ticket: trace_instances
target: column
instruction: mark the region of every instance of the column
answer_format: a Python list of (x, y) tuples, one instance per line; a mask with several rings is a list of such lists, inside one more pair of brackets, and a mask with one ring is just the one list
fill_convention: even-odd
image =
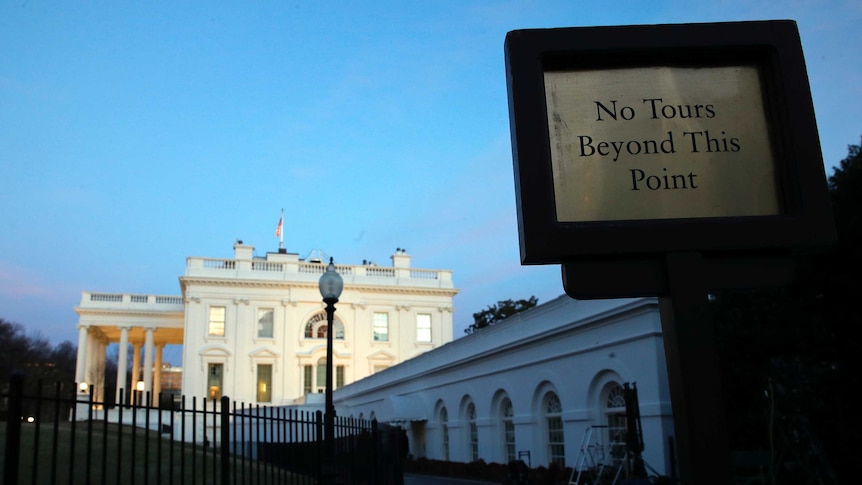
[(123, 398), (124, 395), (129, 396), (129, 387), (127, 383), (128, 351), (128, 334), (131, 327), (124, 326), (120, 328), (120, 339), (118, 353), (117, 387), (116, 392), (116, 403), (119, 404)]
[(96, 388), (94, 391), (94, 401), (104, 403), (105, 399), (105, 386), (107, 378), (106, 373), (106, 366), (108, 341), (104, 334), (100, 333), (97, 338), (97, 342), (95, 349), (97, 352), (94, 357), (94, 361), (93, 372), (96, 377)]
[(159, 406), (160, 402), (158, 398), (161, 391), (161, 382), (162, 368), (164, 343), (161, 343), (156, 346), (156, 353), (154, 373), (154, 381), (153, 386), (154, 390), (153, 395), (155, 399), (156, 404)]
[(132, 376), (130, 388), (132, 398), (130, 401), (133, 403), (139, 403), (140, 399), (137, 394), (137, 383), (140, 379), (140, 350), (141, 346), (140, 343), (135, 343), (133, 346), (134, 351), (133, 362)]
[(86, 350), (84, 358), (85, 363), (83, 381), (89, 385), (88, 392), (92, 392), (94, 385), (95, 378), (94, 380), (93, 370), (95, 363), (95, 353), (98, 342), (96, 338), (96, 328), (90, 328), (92, 329), (88, 332)]
[[(152, 397), (153, 387), (153, 358), (154, 336), (154, 327), (146, 327), (145, 332), (144, 359), (143, 372), (144, 387), (145, 391), (144, 399), (146, 399), (146, 393), (149, 392)], [(152, 399), (146, 403), (152, 405)]]
[[(78, 325), (79, 332), (76, 368), (76, 385), (86, 381), (86, 355), (88, 339), (89, 325)], [(80, 388), (75, 391), (80, 392)]]

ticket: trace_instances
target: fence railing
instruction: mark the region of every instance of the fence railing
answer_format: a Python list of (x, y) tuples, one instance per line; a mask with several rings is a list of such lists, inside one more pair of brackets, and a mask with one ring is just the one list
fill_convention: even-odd
[(5, 484), (146, 484), (316, 484), (323, 483), (400, 485), (404, 482), (400, 462), (404, 443), (399, 429), (369, 421), (336, 416), (334, 422), (334, 444), (326, 447), (323, 412), (243, 404), (224, 397), (216, 401), (183, 398), (167, 407), (119, 403), (111, 409), (93, 399), (91, 394), (82, 400), (72, 389), (57, 385), (45, 393), (41, 381), (25, 392), (23, 374), (15, 374), (6, 386), (0, 384), (0, 416), (5, 411), (5, 436), (0, 442), (4, 459), (1, 465)]

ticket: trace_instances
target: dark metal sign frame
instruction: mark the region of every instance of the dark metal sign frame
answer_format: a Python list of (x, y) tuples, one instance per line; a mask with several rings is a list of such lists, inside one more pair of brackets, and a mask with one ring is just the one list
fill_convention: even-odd
[[(617, 261), (620, 256), (644, 268), (633, 277), (649, 281), (657, 258), (669, 251), (701, 251), (705, 256), (744, 253), (764, 253), (831, 244), (835, 236), (830, 214), (823, 164), (801, 44), (795, 21), (759, 21), (753, 22), (516, 30), (506, 35), (505, 49), (521, 258), (523, 264), (596, 262), (606, 258)], [(775, 157), (779, 214), (766, 216), (570, 222), (559, 222), (556, 214), (544, 73), (552, 70), (652, 66), (716, 66), (741, 64), (755, 65), (761, 74), (768, 124)], [(661, 288), (650, 284), (633, 293), (649, 294)]]

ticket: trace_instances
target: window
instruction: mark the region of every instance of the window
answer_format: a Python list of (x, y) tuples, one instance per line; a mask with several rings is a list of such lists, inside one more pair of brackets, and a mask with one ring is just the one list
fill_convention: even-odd
[(547, 429), (547, 436), (549, 461), (565, 467), (565, 453), (564, 436), (562, 416), (562, 407), (558, 397), (554, 392), (549, 392), (545, 398), (545, 417)]
[(469, 438), (470, 460), (475, 461), (479, 459), (478, 446), (478, 429), (476, 419), (476, 413), (475, 406), (471, 401), (467, 408), (467, 419), (469, 426)]
[(313, 365), (303, 365), (303, 388), (304, 394), (308, 394), (313, 392)]
[(388, 313), (376, 312), (373, 315), (373, 341), (385, 342), (389, 341), (388, 328), (389, 330)]
[(225, 319), (226, 307), (222, 306), (214, 306), (209, 308), (208, 333), (211, 336), (219, 336), (223, 337), (225, 334)]
[(502, 402), (501, 406), (502, 426), (504, 433), (504, 449), (507, 463), (516, 460), (515, 430), (513, 420), (514, 413), (512, 404), (510, 398), (505, 398)]
[[(327, 327), (328, 325), (326, 315), (325, 313), (318, 313), (311, 317), (306, 324), (304, 334), (305, 338), (324, 339), (327, 337)], [(336, 318), (333, 319), (333, 324), (335, 331), (333, 338), (337, 340), (344, 340), (344, 328), (341, 322)]]
[(257, 402), (271, 402), (272, 384), (272, 364), (258, 364), (257, 369)]
[(373, 369), (373, 373), (377, 373), (382, 371), (388, 368), (390, 366), (386, 365), (374, 365)]
[(432, 342), (431, 333), (431, 314), (418, 314), (416, 322), (417, 323), (416, 330), (416, 338), (417, 342)]
[(257, 323), (257, 338), (273, 338), (274, 334), (274, 310), (271, 308), (258, 308)]
[(222, 395), (223, 375), (223, 364), (209, 364), (208, 369), (208, 377), (207, 381), (208, 389), (207, 395), (209, 399), (214, 400), (220, 399)]
[(439, 414), (439, 418), (441, 426), (441, 430), (442, 436), (441, 435), (442, 451), (442, 459), (445, 461), (449, 461), (449, 444), (448, 421), (448, 414), (446, 408), (442, 407)]
[(317, 376), (316, 382), (319, 393), (326, 388), (326, 370), (327, 362), (326, 358), (321, 358), (317, 364)]
[(608, 436), (606, 437), (608, 445), (608, 450), (612, 459), (612, 463), (618, 465), (625, 457), (626, 412), (625, 393), (623, 387), (618, 384), (614, 384), (609, 390), (605, 402), (605, 413), (607, 418), (608, 428), (607, 427)]
[[(325, 357), (318, 360), (315, 365), (303, 365), (303, 389), (304, 393), (321, 393), (325, 391), (326, 387), (326, 371), (327, 361)], [(333, 386), (337, 390), (345, 385), (345, 377), (346, 373), (344, 365), (336, 365), (333, 370), (334, 374), (333, 379), (334, 379)]]

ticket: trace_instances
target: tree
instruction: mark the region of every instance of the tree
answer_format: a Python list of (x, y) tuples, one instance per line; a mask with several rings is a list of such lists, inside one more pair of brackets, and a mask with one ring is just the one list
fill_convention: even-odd
[(487, 327), (518, 313), (536, 306), (538, 302), (537, 297), (532, 296), (528, 299), (523, 299), (515, 301), (511, 299), (503, 300), (498, 301), (495, 305), (490, 305), (484, 310), (473, 314), (474, 323), (465, 329), (465, 333), (471, 334), (483, 328)]
[(860, 145), (850, 145), (847, 155), (827, 181), (838, 238), (838, 246), (820, 254), (800, 256), (794, 281), (782, 288), (765, 288), (754, 291), (730, 290), (719, 292), (713, 305), (716, 315), (719, 357), (722, 368), (722, 389), (732, 450), (764, 449), (774, 452), (773, 483), (835, 483), (847, 481), (862, 475), (862, 467), (856, 458), (862, 451), (857, 437), (862, 421), (855, 405), (855, 394), (862, 384), (858, 367), (858, 350), (862, 345), (858, 336), (858, 322), (862, 321), (862, 309), (856, 301), (862, 289), (862, 163)]

